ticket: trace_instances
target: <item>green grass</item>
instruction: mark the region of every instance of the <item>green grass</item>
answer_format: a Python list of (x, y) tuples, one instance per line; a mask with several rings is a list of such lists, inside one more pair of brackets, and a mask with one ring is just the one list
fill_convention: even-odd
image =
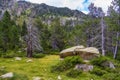
[(100, 77), (93, 74), (87, 73), (89, 72), (84, 72), (79, 76), (76, 78), (71, 78), (66, 76), (67, 71), (65, 72), (55, 73), (51, 73), (51, 66), (52, 66), (58, 63), (60, 60), (59, 56), (55, 55), (48, 55), (42, 58), (32, 58), (33, 62), (31, 62), (27, 63), (26, 61), (30, 59), (28, 58), (22, 58), (22, 60), (20, 61), (16, 61), (15, 58), (0, 58), (0, 69), (3, 66), (5, 66), (5, 70), (8, 72), (14, 72), (18, 74), (22, 74), (27, 76), (30, 79), (28, 80), (32, 80), (32, 78), (38, 76), (38, 77), (42, 77), (45, 80), (57, 80), (57, 77), (60, 75), (62, 79), (63, 80), (92, 80), (90, 79), (97, 80), (102, 80), (102, 78), (100, 78)]

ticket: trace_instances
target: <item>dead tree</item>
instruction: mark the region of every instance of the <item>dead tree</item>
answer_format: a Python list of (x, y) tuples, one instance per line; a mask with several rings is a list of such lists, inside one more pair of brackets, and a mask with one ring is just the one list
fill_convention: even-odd
[(27, 42), (27, 57), (32, 57), (33, 52), (32, 45), (32, 25), (28, 25), (28, 32), (27, 39), (28, 37)]
[(33, 24), (32, 20), (30, 20), (27, 25), (29, 26), (27, 26), (28, 32), (28, 33), (26, 37), (27, 49), (27, 57), (32, 57), (33, 56), (33, 52), (36, 50), (42, 51), (43, 50), (40, 44), (40, 40), (38, 30)]
[(103, 17), (102, 15), (101, 20), (101, 30), (102, 34), (101, 37), (102, 41), (101, 44), (102, 42), (101, 48), (103, 57), (104, 55), (105, 57), (105, 37), (104, 32), (105, 34), (104, 30), (105, 32), (105, 27)]

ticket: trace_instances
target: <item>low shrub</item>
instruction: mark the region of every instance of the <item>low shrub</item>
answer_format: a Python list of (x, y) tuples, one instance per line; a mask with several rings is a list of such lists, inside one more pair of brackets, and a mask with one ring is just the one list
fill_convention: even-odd
[(71, 57), (66, 57), (64, 60), (65, 63), (68, 64), (74, 65), (77, 64), (83, 63), (83, 61), (81, 57), (79, 56), (69, 56)]
[(33, 58), (41, 58), (45, 57), (45, 54), (39, 53), (35, 53), (37, 54), (33, 54)]
[(4, 58), (13, 58), (14, 57), (14, 53), (5, 53), (5, 54), (1, 56)]
[(73, 67), (77, 64), (83, 63), (83, 61), (80, 56), (69, 56), (71, 57), (67, 57), (62, 61), (57, 64), (58, 65), (52, 66), (52, 72), (57, 71), (59, 72), (67, 70)]
[(118, 70), (106, 67), (106, 68), (103, 69), (110, 73), (115, 73), (120, 72)]
[(96, 58), (91, 60), (91, 64), (101, 67), (105, 67), (101, 64), (107, 61), (109, 61), (108, 58), (102, 56), (98, 58)]
[(69, 77), (75, 78), (83, 72), (80, 70), (75, 70), (73, 69), (69, 71), (66, 75)]
[(16, 57), (26, 57), (26, 52), (22, 51), (20, 51), (16, 52), (17, 53), (13, 56)]
[(101, 76), (107, 73), (106, 71), (96, 67), (91, 71), (89, 72), (92, 74), (94, 74), (98, 76)]
[(59, 55), (61, 53), (57, 52), (52, 52), (54, 51), (48, 53), (47, 51), (47, 54), (54, 55)]
[(9, 80), (29, 80), (27, 76), (24, 74), (22, 74), (14, 73), (14, 77)]
[[(117, 53), (116, 60), (120, 61), (120, 54), (118, 54)], [(120, 53), (120, 50), (118, 48), (118, 53)]]
[(107, 74), (106, 74), (102, 76), (103, 78), (103, 80), (120, 80), (120, 73), (109, 73)]
[(6, 58), (21, 57), (26, 57), (26, 53), (21, 51), (8, 50), (8, 51), (1, 54), (1, 57)]
[(7, 71), (1, 68), (0, 69), (0, 75), (5, 74)]

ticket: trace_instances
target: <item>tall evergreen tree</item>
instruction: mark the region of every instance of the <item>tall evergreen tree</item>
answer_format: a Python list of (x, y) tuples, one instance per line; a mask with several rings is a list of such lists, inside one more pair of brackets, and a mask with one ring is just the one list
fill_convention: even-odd
[(21, 36), (25, 36), (27, 33), (27, 25), (25, 21), (24, 20), (21, 31)]
[(51, 33), (51, 38), (50, 36), (51, 44), (51, 45), (54, 51), (55, 50), (62, 50), (65, 46), (65, 40), (64, 42), (65, 36), (64, 27), (60, 25), (60, 23), (59, 19), (56, 19), (53, 23), (51, 27), (51, 31), (50, 29)]
[(0, 30), (1, 36), (0, 34), (1, 38), (0, 41), (1, 41), (0, 45), (3, 45), (1, 47), (3, 50), (5, 52), (10, 49), (14, 49), (18, 47), (16, 46), (20, 46), (18, 45), (19, 43), (19, 32), (17, 28), (17, 26), (14, 21), (11, 20), (11, 17), (8, 11), (6, 11), (1, 21)]
[(93, 46), (98, 48), (99, 50), (100, 48), (100, 52), (101, 50), (103, 57), (105, 54), (105, 27), (104, 14), (102, 10), (103, 9), (99, 7), (95, 7), (93, 3), (91, 3), (89, 7), (88, 7), (90, 11), (89, 15), (90, 15), (91, 18), (89, 18), (89, 21), (88, 21), (90, 25), (89, 26), (88, 31), (87, 29), (88, 35), (87, 33), (88, 37), (88, 42), (89, 46)]
[[(118, 51), (119, 43), (120, 39), (119, 41), (120, 33), (120, 0), (113, 0), (111, 5), (108, 9), (108, 15), (109, 17), (107, 21), (110, 29), (112, 32), (116, 33), (116, 39), (113, 41), (112, 42), (116, 41), (114, 42), (116, 43), (112, 43), (116, 45), (115, 46), (113, 45), (114, 49), (113, 50), (113, 55), (114, 53), (113, 58), (117, 58), (116, 57)], [(114, 38), (115, 37), (111, 38), (114, 39)]]

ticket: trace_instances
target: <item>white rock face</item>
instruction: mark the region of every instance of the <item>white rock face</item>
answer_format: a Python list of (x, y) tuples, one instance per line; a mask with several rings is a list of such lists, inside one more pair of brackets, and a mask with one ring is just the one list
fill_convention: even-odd
[(41, 80), (41, 78), (39, 77), (33, 77), (33, 80)]
[(0, 76), (2, 78), (12, 78), (13, 77), (13, 73), (12, 72), (8, 72), (10, 73), (7, 73), (3, 75)]
[(61, 76), (59, 74), (58, 79), (58, 80), (62, 80)]
[(19, 61), (23, 59), (19, 57), (15, 57), (15, 60)]
[(115, 69), (115, 67), (113, 63), (111, 62), (109, 62), (109, 67), (113, 69)]
[(114, 69), (115, 69), (115, 68), (114, 64), (110, 61), (105, 61), (107, 62), (104, 62), (103, 61), (102, 66), (107, 67)]
[(30, 59), (25, 62), (32, 62), (34, 60)]
[(86, 72), (94, 70), (93, 69), (93, 65), (83, 64), (77, 64), (74, 69), (77, 70), (81, 69), (81, 70)]

